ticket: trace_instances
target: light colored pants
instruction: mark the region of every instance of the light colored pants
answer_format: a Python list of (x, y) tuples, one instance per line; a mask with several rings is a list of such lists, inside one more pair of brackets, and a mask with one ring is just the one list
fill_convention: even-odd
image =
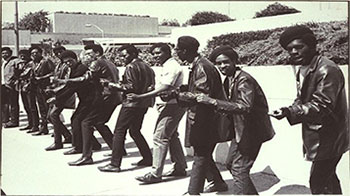
[(152, 174), (161, 178), (163, 170), (167, 153), (169, 146), (169, 149), (171, 160), (174, 164), (174, 169), (179, 170), (183, 170), (187, 168), (187, 166), (183, 150), (180, 141), (178, 137), (178, 125), (184, 114), (186, 109), (178, 106), (178, 104), (167, 104), (161, 111), (159, 115), (153, 137), (153, 155)]

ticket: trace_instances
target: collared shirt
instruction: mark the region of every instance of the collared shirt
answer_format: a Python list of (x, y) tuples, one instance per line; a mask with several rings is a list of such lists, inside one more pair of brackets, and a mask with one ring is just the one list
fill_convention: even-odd
[(1, 69), (1, 81), (3, 85), (5, 80), (4, 75), (4, 69), (7, 62), (7, 61), (3, 59)]
[[(174, 58), (170, 58), (163, 64), (162, 71), (159, 80), (158, 84), (161, 85), (168, 85), (173, 87), (174, 88), (180, 87), (183, 83), (184, 75), (183, 70), (181, 66)], [(170, 104), (178, 103), (177, 102), (175, 98), (174, 98), (165, 103)], [(157, 103), (164, 103), (159, 100), (157, 98)]]

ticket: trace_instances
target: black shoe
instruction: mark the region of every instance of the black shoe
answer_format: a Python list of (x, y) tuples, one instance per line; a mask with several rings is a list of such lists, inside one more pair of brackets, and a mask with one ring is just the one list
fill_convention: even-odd
[(212, 182), (210, 184), (205, 187), (203, 192), (205, 193), (216, 192), (223, 192), (228, 190), (228, 185), (224, 182), (217, 184), (216, 184)]
[(76, 149), (75, 147), (70, 150), (63, 153), (65, 155), (69, 155), (82, 153), (82, 150)]
[(151, 160), (147, 160), (144, 159), (140, 160), (140, 161), (136, 163), (132, 163), (133, 166), (152, 166), (152, 161)]
[(43, 131), (39, 131), (38, 133), (33, 133), (32, 136), (37, 136), (44, 135), (48, 135), (48, 130), (47, 132)]
[(186, 170), (182, 169), (184, 170), (179, 170), (173, 169), (163, 174), (162, 176), (167, 177), (186, 177), (187, 175)]
[(155, 176), (151, 173), (148, 173), (143, 176), (136, 177), (135, 179), (142, 182), (147, 183), (145, 184), (157, 183), (162, 181), (162, 178), (161, 177), (157, 177)]
[(32, 126), (30, 125), (27, 126), (19, 129), (21, 131), (32, 129)]
[(73, 143), (72, 142), (72, 137), (71, 136), (66, 138), (65, 138), (63, 142), (63, 144)]
[(50, 151), (54, 150), (61, 149), (63, 148), (63, 144), (57, 144), (55, 143), (50, 146), (44, 149), (47, 151)]
[(93, 163), (93, 161), (91, 157), (82, 157), (76, 161), (72, 162), (69, 162), (68, 165), (73, 166), (79, 166), (91, 164)]
[(9, 128), (18, 127), (19, 125), (19, 123), (17, 123), (9, 122), (5, 124), (4, 127), (5, 128)]
[(98, 169), (103, 172), (119, 172), (121, 171), (120, 167), (114, 166), (110, 164), (103, 166), (99, 166)]
[(33, 127), (32, 129), (26, 132), (27, 133), (32, 133), (39, 132), (39, 130), (40, 129), (36, 128)]

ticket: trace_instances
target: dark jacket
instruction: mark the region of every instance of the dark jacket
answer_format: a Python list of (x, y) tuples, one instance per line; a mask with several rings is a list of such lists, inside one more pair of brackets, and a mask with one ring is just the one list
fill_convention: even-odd
[(310, 64), (301, 87), (300, 89), (299, 77), (297, 77), (298, 91), (297, 98), (293, 104), (289, 108), (290, 115), (287, 118), (291, 125), (302, 123), (303, 151), (306, 159), (311, 161), (328, 159), (342, 154), (348, 149), (349, 141), (349, 133), (347, 120), (348, 116), (347, 112), (348, 110), (346, 99), (344, 84), (344, 77), (341, 70), (335, 63), (324, 57), (316, 55), (312, 60)]
[(48, 78), (41, 80), (36, 80), (35, 77), (41, 77), (46, 76), (49, 74), (53, 73), (55, 66), (52, 61), (43, 57), (42, 58), (39, 62), (30, 61), (28, 66), (31, 67), (32, 71), (31, 80), (31, 86), (34, 88), (38, 87), (42, 89), (45, 89), (50, 83), (49, 78)]
[(145, 62), (138, 58), (129, 63), (126, 67), (124, 74), (122, 78), (122, 85), (126, 90), (123, 96), (123, 104), (122, 102), (123, 107), (137, 107), (142, 108), (153, 107), (155, 99), (153, 97), (149, 98), (139, 99), (141, 100), (130, 101), (125, 98), (125, 95), (128, 93), (142, 94), (150, 91), (154, 89), (155, 81), (155, 73)]
[(275, 133), (272, 126), (271, 121), (268, 115), (268, 106), (266, 98), (261, 88), (255, 79), (250, 75), (244, 71), (238, 69), (235, 74), (232, 85), (230, 87), (228, 78), (227, 77), (224, 83), (224, 89), (229, 101), (217, 100), (217, 104), (216, 109), (220, 112), (231, 114), (234, 127), (234, 137), (239, 146), (240, 152), (243, 153), (248, 152), (255, 147), (260, 146), (264, 142), (273, 138)]
[(17, 63), (19, 60), (17, 57), (11, 56), (7, 62), (5, 62), (4, 67), (4, 74), (3, 72), (4, 77), (4, 81), (2, 81), (2, 84), (6, 86), (8, 88), (15, 89), (18, 79), (17, 81), (15, 74), (17, 67)]
[(103, 86), (101, 82), (111, 82), (115, 83), (119, 82), (119, 72), (117, 68), (112, 62), (108, 60), (103, 56), (90, 64), (89, 68), (89, 72), (87, 72), (91, 74), (92, 83), (93, 82), (97, 90), (102, 96), (104, 101), (108, 100), (112, 102), (110, 103), (116, 105), (121, 103), (122, 102), (121, 97), (121, 93), (117, 91), (113, 91), (107, 87)]
[[(64, 85), (64, 87), (55, 92), (56, 104), (59, 106), (63, 106), (70, 97), (76, 93), (78, 95), (80, 102), (83, 102), (87, 104), (91, 105), (95, 98), (95, 85), (88, 81), (83, 81), (85, 82), (75, 83), (71, 83)], [(71, 78), (75, 78), (83, 76), (88, 70), (88, 68), (84, 65), (80, 63), (79, 63), (75, 69), (71, 69), (70, 79)]]
[[(197, 104), (189, 107), (187, 117), (186, 133), (185, 146), (207, 146), (212, 145), (216, 143), (217, 133), (217, 129), (214, 117), (215, 112), (213, 107), (208, 105), (202, 104)], [(192, 64), (192, 69), (190, 72), (188, 85), (189, 91), (194, 94), (198, 94), (202, 93), (212, 98), (219, 99), (223, 99), (224, 95), (221, 81), (219, 73), (212, 63), (204, 57), (198, 56)]]

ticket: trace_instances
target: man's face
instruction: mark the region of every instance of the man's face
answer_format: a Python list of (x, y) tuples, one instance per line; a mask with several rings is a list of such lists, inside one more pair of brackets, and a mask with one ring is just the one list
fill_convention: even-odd
[(186, 54), (186, 49), (179, 47), (178, 48), (178, 43), (175, 49), (174, 48), (177, 57), (182, 61), (185, 61), (186, 60), (187, 52)]
[(127, 51), (128, 50), (122, 50), (121, 52), (120, 50), (119, 57), (119, 58), (121, 62), (125, 67), (127, 65), (134, 59), (134, 55), (129, 54)]
[(60, 57), (61, 53), (65, 50), (61, 49), (60, 50), (56, 50), (54, 53), (54, 54), (56, 57)]
[(234, 62), (229, 58), (226, 55), (222, 54), (215, 59), (215, 66), (217, 66), (222, 74), (229, 76), (232, 76), (234, 73), (236, 69), (236, 63)]
[(33, 60), (37, 60), (41, 58), (42, 57), (42, 53), (37, 50), (39, 49), (33, 49), (31, 52), (31, 57)]
[(291, 58), (292, 64), (299, 65), (308, 65), (310, 62), (314, 54), (314, 49), (312, 49), (300, 39), (295, 39), (287, 45), (286, 49), (288, 52)]
[(3, 50), (2, 53), (2, 57), (5, 61), (6, 60), (11, 56), (11, 52), (7, 50)]
[(25, 54), (21, 54), (20, 53), (19, 58), (24, 61), (25, 60), (27, 60), (27, 58)]
[(82, 60), (82, 63), (86, 65), (89, 65), (91, 62), (96, 60), (98, 56), (99, 55), (92, 50), (93, 49), (87, 49), (89, 50), (85, 50), (84, 53)]
[(77, 64), (77, 60), (75, 60), (75, 59), (71, 57), (67, 57), (67, 58), (62, 59), (62, 63), (65, 64), (73, 69), (75, 69), (75, 68)]
[(169, 55), (163, 51), (162, 51), (160, 47), (156, 47), (158, 48), (154, 48), (152, 52), (153, 56), (154, 59), (156, 63), (161, 64), (162, 64), (168, 59)]

